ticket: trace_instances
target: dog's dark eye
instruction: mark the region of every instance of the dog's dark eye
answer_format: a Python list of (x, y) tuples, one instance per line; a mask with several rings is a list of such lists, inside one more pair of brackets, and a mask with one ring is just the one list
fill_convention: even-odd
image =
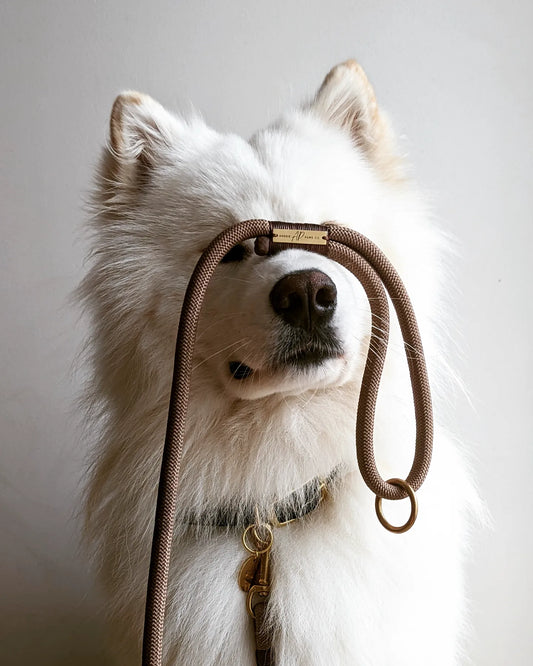
[(240, 244), (235, 246), (222, 258), (221, 262), (223, 263), (238, 262), (243, 260), (249, 253), (248, 249), (243, 245)]

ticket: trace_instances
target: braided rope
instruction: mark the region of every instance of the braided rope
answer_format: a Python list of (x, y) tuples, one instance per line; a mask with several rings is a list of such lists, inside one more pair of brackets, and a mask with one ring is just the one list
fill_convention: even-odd
[[(431, 458), (433, 428), (430, 390), (420, 337), (412, 306), (404, 286), (395, 270), (383, 253), (366, 237), (350, 229), (332, 224), (326, 224), (329, 233), (328, 256), (346, 267), (361, 281), (370, 303), (373, 327), (378, 328), (381, 335), (371, 341), (379, 346), (368, 353), (358, 404), (356, 434), (357, 456), (363, 479), (375, 494), (386, 499), (401, 499), (407, 495), (403, 488), (384, 481), (377, 470), (373, 449), (373, 433), (376, 402), (387, 347), (389, 314), (386, 292), (388, 292), (397, 315), (404, 340), (415, 405), (416, 435), (414, 462), (406, 482), (416, 491), (425, 479)], [(166, 601), (176, 502), (185, 430), (194, 346), (202, 303), (210, 280), (219, 262), (231, 248), (247, 239), (272, 235), (272, 223), (266, 220), (248, 220), (228, 228), (212, 241), (198, 262), (188, 285), (182, 308), (177, 338), (172, 385), (158, 495), (147, 594), (143, 646), (142, 666), (161, 666), (163, 657), (163, 637)]]
[[(361, 473), (367, 485), (376, 495), (385, 499), (395, 500), (407, 497), (407, 492), (400, 487), (384, 481), (377, 470), (373, 448), (374, 417), (379, 386), (387, 348), (388, 326), (388, 310), (382, 302), (384, 297), (383, 286), (387, 290), (396, 313), (403, 338), (412, 387), (415, 413), (416, 433), (414, 461), (406, 481), (415, 491), (420, 488), (428, 472), (431, 460), (433, 436), (433, 420), (431, 394), (422, 343), (415, 315), (409, 296), (398, 274), (388, 259), (375, 244), (358, 232), (335, 225), (326, 225), (329, 232), (329, 256), (354, 272), (364, 287), (370, 304), (372, 316), (372, 327), (380, 331), (380, 335), (373, 338), (373, 353), (368, 354), (358, 403), (356, 429), (357, 456)], [(356, 256), (365, 261), (366, 265), (361, 264), (352, 270), (352, 264)]]

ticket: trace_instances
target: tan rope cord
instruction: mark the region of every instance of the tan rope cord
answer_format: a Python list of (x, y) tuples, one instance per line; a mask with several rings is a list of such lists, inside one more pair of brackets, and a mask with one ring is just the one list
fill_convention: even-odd
[(413, 393), (416, 427), (416, 433), (414, 461), (406, 481), (416, 492), (422, 484), (430, 467), (433, 438), (433, 419), (431, 394), (421, 339), (414, 311), (406, 289), (398, 274), (388, 259), (375, 244), (358, 232), (335, 225), (326, 225), (329, 232), (329, 256), (350, 269), (355, 256), (365, 259), (367, 264), (363, 270), (353, 271), (367, 292), (372, 314), (372, 329), (379, 331), (379, 335), (374, 335), (371, 340), (372, 347), (368, 355), (359, 398), (356, 426), (357, 457), (361, 473), (368, 487), (380, 498), (395, 500), (407, 497), (407, 492), (400, 487), (384, 481), (377, 470), (373, 448), (374, 418), (378, 392), (387, 347), (388, 327), (388, 313), (382, 305), (382, 284), (388, 292), (399, 322), (403, 338)]
[[(376, 467), (373, 450), (373, 433), (375, 409), (388, 338), (388, 310), (386, 289), (394, 306), (404, 339), (413, 392), (417, 430), (414, 461), (406, 482), (416, 491), (422, 483), (430, 465), (432, 444), (432, 415), (429, 385), (418, 328), (408, 295), (397, 273), (385, 256), (370, 240), (355, 231), (329, 223), (328, 256), (342, 264), (356, 275), (365, 289), (371, 308), (373, 330), (379, 330), (379, 335), (372, 337), (359, 398), (356, 432), (357, 456), (363, 478), (375, 495), (388, 499), (400, 499), (406, 496), (405, 490), (382, 479)], [(158, 666), (162, 665), (164, 620), (176, 501), (184, 437), (195, 338), (203, 299), (213, 273), (220, 261), (231, 248), (245, 240), (261, 236), (272, 237), (273, 223), (266, 220), (249, 220), (228, 228), (213, 240), (198, 262), (189, 283), (182, 307), (177, 338), (173, 378), (158, 494), (146, 605), (142, 666)], [(315, 230), (317, 225), (298, 225)]]

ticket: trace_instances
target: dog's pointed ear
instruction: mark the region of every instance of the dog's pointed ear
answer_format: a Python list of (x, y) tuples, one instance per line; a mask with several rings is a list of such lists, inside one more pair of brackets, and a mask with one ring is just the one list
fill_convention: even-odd
[(377, 104), (375, 93), (362, 68), (355, 60), (349, 60), (334, 67), (327, 75), (310, 105), (311, 110), (316, 113), (324, 120), (345, 129), (377, 170), (381, 177), (387, 180), (403, 180), (403, 169), (397, 151), (394, 136), (388, 120)]
[(115, 164), (114, 173), (115, 177), (122, 181), (134, 180), (138, 181), (141, 175), (147, 176), (154, 167), (169, 161), (169, 153), (180, 132), (180, 121), (149, 96), (133, 91), (127, 91), (119, 94), (113, 105), (110, 121), (110, 153)]

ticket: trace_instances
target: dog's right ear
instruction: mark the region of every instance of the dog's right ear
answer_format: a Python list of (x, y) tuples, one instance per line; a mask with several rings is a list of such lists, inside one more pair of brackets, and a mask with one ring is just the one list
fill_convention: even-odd
[(110, 121), (110, 144), (109, 149), (114, 179), (124, 184), (138, 184), (148, 177), (151, 170), (158, 165), (170, 162), (170, 151), (180, 133), (180, 121), (149, 96), (133, 91), (125, 91), (116, 98), (112, 109)]
[(397, 151), (396, 144), (389, 121), (378, 105), (374, 91), (362, 67), (354, 60), (349, 60), (336, 66), (328, 73), (309, 108), (326, 122), (333, 124), (347, 132), (382, 178), (389, 181), (397, 181), (403, 178), (403, 167)]

